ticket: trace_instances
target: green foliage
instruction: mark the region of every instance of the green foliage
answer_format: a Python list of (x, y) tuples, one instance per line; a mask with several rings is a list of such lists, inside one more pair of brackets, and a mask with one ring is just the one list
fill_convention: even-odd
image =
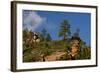
[(46, 39), (46, 41), (51, 41), (52, 39), (49, 33), (48, 32)]
[(60, 27), (59, 33), (59, 37), (63, 37), (63, 39), (64, 41), (67, 37), (68, 36), (72, 35), (71, 34), (70, 29), (70, 25), (68, 20), (63, 20)]
[(91, 57), (91, 49), (86, 46), (86, 47), (82, 49), (80, 55), (81, 53), (81, 59), (90, 59)]
[(47, 34), (47, 30), (44, 28), (43, 30), (42, 28), (41, 34), (45, 40)]
[(75, 33), (72, 35), (75, 37), (80, 37), (80, 30), (81, 29), (77, 28)]
[(23, 32), (23, 37), (26, 37), (27, 35), (28, 30), (26, 29), (24, 29)]
[(52, 54), (52, 50), (51, 50), (48, 48), (42, 48), (40, 52), (42, 53), (40, 54), (48, 55)]
[(47, 31), (45, 28), (43, 29), (42, 29), (41, 33), (41, 37), (42, 41), (46, 41), (44, 42), (48, 41), (51, 41), (52, 40), (51, 36)]
[(43, 41), (44, 41), (44, 37), (43, 34), (40, 34), (40, 40)]

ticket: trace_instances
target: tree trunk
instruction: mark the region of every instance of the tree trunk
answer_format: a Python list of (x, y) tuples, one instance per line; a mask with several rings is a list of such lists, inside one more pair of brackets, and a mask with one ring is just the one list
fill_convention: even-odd
[(63, 40), (66, 40), (67, 39), (67, 35), (65, 34), (63, 38)]

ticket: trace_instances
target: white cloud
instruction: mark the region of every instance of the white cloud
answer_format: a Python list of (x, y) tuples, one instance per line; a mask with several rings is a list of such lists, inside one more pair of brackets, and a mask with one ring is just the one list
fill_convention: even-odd
[[(35, 11), (29, 11), (27, 14), (24, 14), (24, 17), (23, 17), (24, 28), (28, 28), (28, 30), (31, 30), (34, 31), (36, 28), (38, 28), (40, 25), (42, 25), (42, 24), (45, 21), (45, 18), (42, 17), (39, 15)], [(26, 16), (27, 15), (27, 16)]]

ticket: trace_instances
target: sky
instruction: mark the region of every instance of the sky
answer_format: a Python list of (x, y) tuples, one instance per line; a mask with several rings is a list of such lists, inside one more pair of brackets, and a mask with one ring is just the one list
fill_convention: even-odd
[(76, 12), (64, 12), (48, 11), (43, 11), (27, 10), (23, 10), (23, 29), (28, 28), (28, 30), (32, 30), (34, 32), (41, 32), (41, 31), (44, 27), (51, 36), (53, 40), (57, 40), (59, 39), (58, 34), (60, 27), (61, 24), (64, 19), (65, 21), (65, 19), (69, 21), (71, 28), (71, 33), (73, 34), (76, 30), (78, 27), (80, 30), (80, 35), (81, 39), (85, 41), (86, 43), (86, 44), (90, 45), (91, 43), (91, 14), (89, 13), (84, 13), (80, 12), (82, 13)]

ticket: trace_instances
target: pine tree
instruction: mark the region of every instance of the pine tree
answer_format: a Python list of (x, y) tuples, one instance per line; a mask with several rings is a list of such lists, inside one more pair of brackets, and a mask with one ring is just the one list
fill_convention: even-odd
[(81, 29), (77, 28), (75, 33), (72, 35), (75, 37), (80, 37), (80, 30)]
[(71, 34), (70, 29), (70, 25), (68, 20), (63, 20), (63, 22), (61, 24), (59, 32), (59, 37), (63, 37), (63, 40), (66, 40), (68, 35), (69, 37)]
[(45, 42), (47, 34), (47, 31), (44, 27), (41, 32), (42, 40), (44, 40)]
[(51, 41), (52, 39), (49, 33), (48, 32), (46, 39), (47, 41)]

